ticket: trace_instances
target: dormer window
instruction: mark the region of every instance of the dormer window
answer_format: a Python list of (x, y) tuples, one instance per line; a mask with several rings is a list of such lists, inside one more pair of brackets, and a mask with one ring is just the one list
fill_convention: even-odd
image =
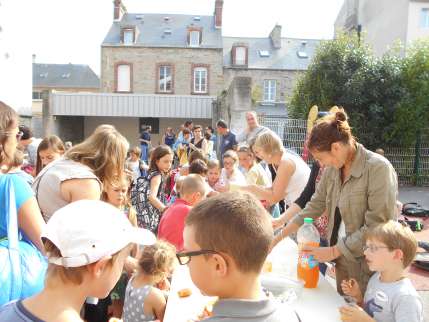
[(199, 47), (201, 43), (202, 39), (202, 32), (201, 28), (197, 28), (193, 27), (188, 29), (188, 45), (191, 47)]
[(248, 47), (244, 45), (240, 45), (238, 44), (232, 47), (232, 61), (233, 65), (242, 66), (247, 65), (248, 63)]
[(126, 28), (122, 29), (122, 43), (126, 45), (130, 45), (135, 43), (135, 30), (132, 28)]

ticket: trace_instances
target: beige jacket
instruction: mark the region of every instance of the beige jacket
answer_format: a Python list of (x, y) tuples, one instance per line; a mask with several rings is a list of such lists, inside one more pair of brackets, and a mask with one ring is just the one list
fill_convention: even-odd
[(338, 238), (337, 246), (342, 254), (350, 261), (356, 261), (363, 256), (364, 234), (368, 228), (392, 219), (396, 219), (396, 201), (398, 190), (396, 172), (387, 159), (366, 149), (360, 144), (356, 144), (357, 150), (355, 158), (352, 164), (350, 175), (342, 185), (339, 170), (332, 167), (326, 168), (317, 187), (316, 191), (311, 200), (306, 206), (292, 221), (298, 225), (302, 225), (305, 217), (317, 218), (327, 209), (329, 221), (327, 231), (328, 238), (331, 239), (334, 223), (335, 210), (338, 206), (345, 226), (346, 238)]

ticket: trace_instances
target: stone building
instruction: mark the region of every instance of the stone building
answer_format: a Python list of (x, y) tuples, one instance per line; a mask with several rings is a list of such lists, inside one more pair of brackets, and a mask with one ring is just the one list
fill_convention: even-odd
[[(151, 125), (153, 130), (153, 142), (157, 144), (168, 125), (177, 129), (186, 119), (179, 116), (185, 115), (184, 110), (193, 106), (196, 101), (206, 101), (207, 97), (217, 97), (224, 88), (222, 62), (222, 0), (216, 0), (214, 14), (211, 16), (167, 14), (138, 14), (128, 13), (123, 3), (118, 0), (114, 2), (114, 21), (101, 46), (101, 91), (107, 93), (116, 93), (126, 95), (140, 94), (169, 96), (171, 109), (177, 110), (162, 117), (148, 114), (144, 106), (132, 117), (125, 120), (121, 117), (95, 118), (88, 119), (88, 131), (100, 123), (107, 121), (122, 128), (129, 139), (137, 137), (142, 124)], [(211, 118), (201, 118), (198, 110), (188, 115), (196, 123), (207, 125), (212, 123)], [(186, 102), (181, 106), (177, 105), (177, 101)]]
[[(341, 9), (336, 19), (335, 26), (336, 30), (355, 31), (365, 32), (365, 39), (372, 47), (376, 55), (380, 56), (399, 41), (406, 47), (415, 40), (421, 38), (429, 37), (429, 0), (379, 0), (375, 1), (371, 0), (345, 0)], [(404, 50), (401, 54), (405, 54)]]
[(251, 89), (252, 103), (259, 114), (282, 116), (287, 116), (287, 103), (288, 99), (292, 93), (296, 82), (301, 73), (306, 70), (314, 54), (316, 47), (321, 40), (305, 39), (285, 38), (281, 37), (282, 26), (276, 24), (268, 37), (261, 38), (235, 37), (223, 37), (223, 60), (225, 85), (227, 88), (235, 77), (251, 77)]

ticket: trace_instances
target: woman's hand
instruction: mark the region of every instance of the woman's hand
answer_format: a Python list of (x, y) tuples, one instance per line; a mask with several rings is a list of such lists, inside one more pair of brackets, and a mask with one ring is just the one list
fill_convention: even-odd
[(335, 246), (331, 247), (321, 247), (303, 246), (300, 250), (300, 252), (304, 252), (310, 255), (313, 255), (316, 260), (320, 262), (327, 262), (331, 261), (335, 259), (341, 255), (338, 250)]
[(356, 305), (352, 305), (354, 306), (344, 306), (339, 309), (341, 317), (341, 321), (350, 322), (375, 322), (375, 320), (370, 317), (362, 308)]

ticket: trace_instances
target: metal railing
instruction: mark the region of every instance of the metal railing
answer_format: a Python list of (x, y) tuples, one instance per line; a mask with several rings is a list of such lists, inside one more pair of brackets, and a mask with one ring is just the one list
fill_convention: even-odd
[[(429, 129), (425, 129), (422, 133), (418, 144), (419, 148), (413, 147), (383, 147), (385, 153), (385, 157), (391, 162), (397, 173), (398, 179), (400, 185), (414, 185), (429, 186)], [(300, 155), (302, 155), (306, 135), (307, 121), (305, 120), (284, 118), (277, 116), (259, 116), (260, 124), (266, 126), (279, 135), (282, 140), (285, 147), (293, 150)]]

